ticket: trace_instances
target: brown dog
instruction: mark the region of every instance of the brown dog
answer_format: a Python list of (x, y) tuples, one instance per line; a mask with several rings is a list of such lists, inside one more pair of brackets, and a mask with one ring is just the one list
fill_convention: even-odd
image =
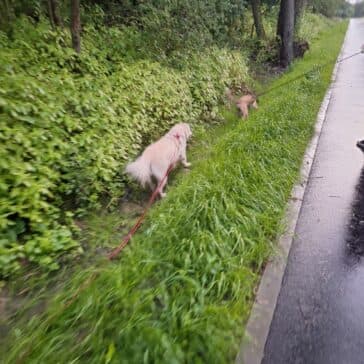
[(230, 101), (235, 103), (242, 117), (245, 119), (248, 117), (249, 111), (249, 107), (254, 107), (252, 108), (258, 109), (257, 99), (256, 96), (251, 93), (244, 95), (239, 98), (235, 98), (232, 94), (231, 90), (227, 88), (226, 94)]

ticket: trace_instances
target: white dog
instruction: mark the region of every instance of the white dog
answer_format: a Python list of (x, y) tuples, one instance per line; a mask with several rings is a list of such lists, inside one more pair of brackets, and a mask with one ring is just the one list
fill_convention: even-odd
[(148, 184), (153, 191), (154, 188), (152, 180), (154, 177), (159, 187), (158, 192), (161, 198), (165, 196), (163, 190), (167, 182), (167, 178), (166, 174), (169, 168), (174, 168), (180, 160), (184, 167), (189, 167), (191, 164), (187, 162), (186, 152), (187, 140), (191, 137), (192, 133), (190, 127), (187, 123), (179, 123), (172, 127), (169, 132), (157, 141), (146, 148), (142, 155), (133, 162), (127, 165), (126, 172), (139, 182), (144, 187)]

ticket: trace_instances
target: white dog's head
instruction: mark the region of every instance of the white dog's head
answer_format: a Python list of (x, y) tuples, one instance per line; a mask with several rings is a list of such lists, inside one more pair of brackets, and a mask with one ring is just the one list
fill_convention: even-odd
[(190, 127), (189, 124), (185, 123), (178, 123), (172, 127), (168, 134), (177, 135), (182, 137), (186, 140), (187, 140), (192, 136), (192, 132)]

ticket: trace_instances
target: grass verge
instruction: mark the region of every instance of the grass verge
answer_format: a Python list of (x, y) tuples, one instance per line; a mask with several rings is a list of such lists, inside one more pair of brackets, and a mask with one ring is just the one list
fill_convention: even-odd
[[(190, 173), (178, 178), (178, 185), (169, 191), (167, 198), (152, 210), (143, 229), (121, 255), (117, 262), (96, 265), (80, 272), (66, 284), (63, 291), (50, 300), (46, 311), (14, 329), (3, 357), (5, 363), (46, 363), (50, 362), (69, 363), (220, 363), (231, 362), (236, 354), (261, 270), (281, 229), (281, 223), (287, 201), (298, 174), (303, 153), (310, 138), (321, 101), (330, 81), (332, 69), (343, 39), (347, 23), (340, 23), (320, 35), (303, 61), (297, 62), (290, 72), (274, 82), (272, 87), (313, 68), (310, 75), (262, 97), (259, 112), (252, 113), (248, 122), (241, 122), (228, 112), (226, 126), (205, 136), (202, 144), (193, 150), (191, 160), (194, 164)], [(331, 59), (332, 65), (320, 70), (314, 67)]]

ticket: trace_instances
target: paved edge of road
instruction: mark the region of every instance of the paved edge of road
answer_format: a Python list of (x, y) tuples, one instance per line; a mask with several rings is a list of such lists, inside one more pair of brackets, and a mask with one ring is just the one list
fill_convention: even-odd
[[(235, 361), (236, 364), (261, 364), (264, 354), (265, 345), (269, 332), (280, 290), (284, 273), (287, 265), (289, 252), (291, 248), (295, 231), (308, 181), (323, 126), (326, 119), (327, 111), (331, 100), (333, 85), (336, 79), (340, 63), (336, 62), (332, 75), (330, 85), (326, 93), (318, 113), (313, 136), (305, 152), (300, 171), (300, 175), (298, 183), (293, 187), (289, 201), (286, 208), (286, 212), (283, 221), (286, 227), (284, 233), (279, 237), (277, 245), (277, 251), (271, 258), (266, 267), (262, 276), (256, 297), (245, 330), (245, 334), (241, 344), (240, 350)], [(347, 37), (347, 32), (342, 47), (337, 60), (342, 59), (342, 56)]]

